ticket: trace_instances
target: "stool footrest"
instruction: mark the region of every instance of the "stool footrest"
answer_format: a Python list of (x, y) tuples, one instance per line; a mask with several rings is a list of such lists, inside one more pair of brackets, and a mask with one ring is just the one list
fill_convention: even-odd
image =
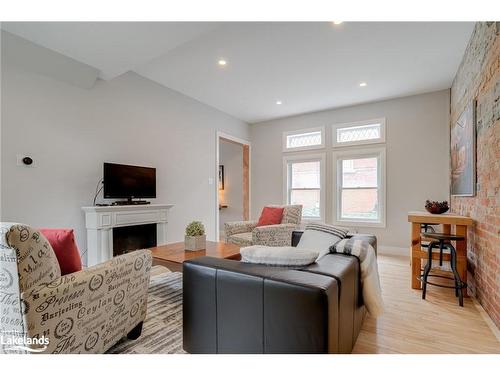
[[(444, 288), (457, 289), (463, 289), (467, 287), (467, 283), (461, 282), (459, 286), (458, 287), (454, 286), (439, 284), (434, 283), (429, 281), (424, 281), (423, 278), (423, 274), (419, 275), (421, 276), (417, 276), (417, 279), (423, 283), (430, 285), (431, 285)], [(456, 280), (452, 277), (450, 277), (442, 275), (437, 275), (429, 274), (428, 277), (434, 277), (447, 279), (452, 280)]]

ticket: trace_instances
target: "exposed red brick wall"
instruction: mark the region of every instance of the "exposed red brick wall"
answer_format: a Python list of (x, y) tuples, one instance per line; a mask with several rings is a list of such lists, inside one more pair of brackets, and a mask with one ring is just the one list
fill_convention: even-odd
[(475, 197), (451, 197), (451, 211), (470, 216), (476, 221), (474, 227), (469, 230), (468, 257), (470, 274), (468, 279), (470, 292), (475, 296), (498, 327), (500, 327), (500, 200), (500, 58), (500, 22), (480, 22), (476, 25), (451, 89), (451, 125), (455, 122), (470, 101), (477, 100), (477, 193)]

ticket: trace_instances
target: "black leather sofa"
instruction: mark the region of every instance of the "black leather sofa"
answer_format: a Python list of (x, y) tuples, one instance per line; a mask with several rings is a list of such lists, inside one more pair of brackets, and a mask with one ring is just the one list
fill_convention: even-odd
[[(360, 270), (358, 258), (341, 254), (328, 254), (312, 265), (296, 268), (278, 267), (252, 264), (229, 260), (203, 257), (183, 263), (183, 348), (189, 353), (350, 353), (358, 336), (365, 313), (360, 286)], [(354, 235), (364, 237), (376, 250), (376, 237), (369, 235)], [(293, 232), (292, 246), (296, 246), (302, 232)]]

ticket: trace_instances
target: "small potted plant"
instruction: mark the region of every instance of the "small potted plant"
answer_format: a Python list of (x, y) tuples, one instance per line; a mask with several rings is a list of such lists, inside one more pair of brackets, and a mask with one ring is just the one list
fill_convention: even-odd
[(194, 251), (202, 250), (206, 248), (206, 238), (204, 225), (199, 221), (193, 221), (186, 227), (185, 238), (185, 250)]

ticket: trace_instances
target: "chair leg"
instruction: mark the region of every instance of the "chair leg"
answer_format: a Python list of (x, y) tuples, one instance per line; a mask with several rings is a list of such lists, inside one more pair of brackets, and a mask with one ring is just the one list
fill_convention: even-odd
[(428, 261), (424, 269), (424, 271), (422, 279), (422, 299), (424, 299), (425, 300), (427, 284), (427, 278), (432, 266), (432, 250), (435, 244), (433, 241), (429, 243), (428, 252)]
[(142, 321), (136, 325), (127, 335), (127, 338), (131, 340), (135, 340), (140, 337), (141, 333), (142, 333), (143, 323)]
[(443, 264), (443, 253), (444, 243), (441, 239), (439, 249), (440, 250), (439, 259), (439, 265), (442, 266)]
[(462, 308), (463, 306), (463, 292), (462, 288), (463, 286), (460, 277), (456, 268), (456, 250), (451, 244), (447, 246), (451, 253), (451, 267), (454, 275), (456, 291), (458, 291), (459, 304)]

